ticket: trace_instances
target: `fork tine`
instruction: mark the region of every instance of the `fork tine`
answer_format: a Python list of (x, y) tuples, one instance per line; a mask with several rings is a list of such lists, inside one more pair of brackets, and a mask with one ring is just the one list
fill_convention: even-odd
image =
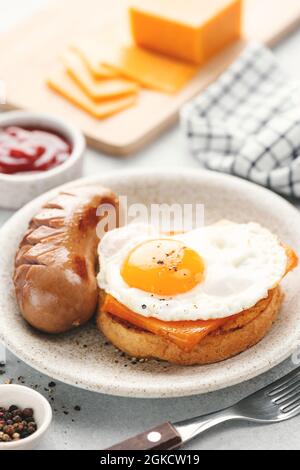
[(300, 376), (296, 376), (290, 379), (290, 380), (280, 387), (276, 387), (276, 389), (272, 390), (269, 394), (271, 397), (276, 395), (279, 393), (285, 392), (289, 387), (299, 382), (300, 380)]
[(287, 411), (287, 413), (292, 413), (293, 415), (293, 417), (298, 416), (300, 412), (300, 402), (299, 405), (298, 405), (292, 409)]
[(278, 404), (280, 404), (285, 401), (291, 396), (292, 396), (300, 390), (300, 381), (296, 382), (298, 383), (292, 385), (292, 386), (287, 387), (284, 392), (280, 394), (273, 398), (273, 401)]
[(265, 388), (265, 392), (268, 393), (269, 396), (273, 396), (281, 392), (290, 385), (291, 385), (300, 378), (300, 368), (298, 368), (293, 371), (283, 378)]
[(300, 397), (298, 397), (297, 400), (295, 400), (288, 404), (280, 408), (283, 413), (288, 413), (296, 411), (296, 408), (300, 408)]
[(276, 401), (275, 399), (274, 401), (278, 406), (282, 407), (282, 405), (285, 405), (291, 403), (291, 400), (295, 399), (299, 397), (300, 399), (300, 390), (298, 387), (298, 390), (296, 390), (293, 392), (289, 394), (283, 399)]
[(262, 423), (279, 422), (288, 420), (300, 414), (300, 368), (296, 369), (272, 384), (260, 390), (249, 396), (231, 408), (231, 409), (237, 416), (241, 416), (254, 422)]

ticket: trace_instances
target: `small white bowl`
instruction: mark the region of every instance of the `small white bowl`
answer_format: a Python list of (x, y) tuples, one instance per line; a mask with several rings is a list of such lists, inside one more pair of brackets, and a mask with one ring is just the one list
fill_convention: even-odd
[(82, 175), (83, 160), (86, 144), (84, 137), (81, 131), (72, 125), (57, 117), (50, 114), (38, 113), (22, 111), (13, 111), (0, 114), (0, 129), (5, 127), (12, 126), (29, 127), (51, 131), (60, 135), (66, 139), (70, 144), (72, 148), (72, 152), (67, 161), (55, 168), (44, 172), (21, 173), (10, 175), (0, 173), (0, 207), (6, 209), (18, 209), (37, 196), (55, 187), (78, 178)]
[(13, 441), (5, 443), (0, 443), (0, 451), (5, 450), (30, 450), (36, 447), (50, 426), (52, 419), (52, 410), (50, 405), (46, 399), (41, 394), (30, 388), (23, 386), (11, 384), (13, 385), (0, 385), (0, 407), (5, 407), (7, 408), (12, 405), (18, 406), (22, 409), (27, 408), (32, 408), (34, 411), (34, 418), (37, 424), (37, 431), (29, 437), (17, 441)]

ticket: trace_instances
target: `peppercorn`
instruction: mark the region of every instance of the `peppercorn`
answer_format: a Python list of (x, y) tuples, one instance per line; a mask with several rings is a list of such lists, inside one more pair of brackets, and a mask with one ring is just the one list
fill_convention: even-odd
[(23, 418), (28, 418), (33, 416), (33, 410), (31, 408), (27, 408), (23, 410), (22, 413)]
[(22, 430), (21, 437), (23, 439), (24, 439), (28, 437), (29, 437), (30, 434), (29, 434), (28, 430), (24, 430), (23, 432)]
[(12, 437), (14, 441), (15, 440), (20, 440), (21, 437), (19, 433), (14, 433)]
[(36, 430), (34, 427), (30, 426), (29, 425), (28, 430), (29, 435), (33, 434)]
[(17, 416), (13, 417), (13, 423), (19, 423), (23, 420), (22, 419), (18, 414)]
[(37, 427), (36, 423), (34, 422), (30, 422), (29, 424), (28, 422), (28, 427), (32, 427), (36, 429)]
[(3, 430), (5, 434), (7, 434), (11, 436), (14, 432), (14, 429), (12, 425), (7, 425), (5, 426), (4, 426)]
[(11, 405), (8, 410), (9, 412), (13, 412), (19, 408), (15, 405)]
[(31, 416), (32, 417), (28, 417), (23, 420), (28, 424), (32, 421), (33, 417)]

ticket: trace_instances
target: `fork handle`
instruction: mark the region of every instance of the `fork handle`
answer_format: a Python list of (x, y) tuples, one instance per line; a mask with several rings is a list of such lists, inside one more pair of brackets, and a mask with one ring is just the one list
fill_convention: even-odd
[(176, 423), (174, 426), (178, 433), (181, 437), (182, 443), (186, 443), (210, 429), (218, 425), (227, 421), (238, 420), (245, 419), (238, 413), (237, 413), (234, 407), (231, 407), (206, 415), (190, 419)]
[(135, 450), (170, 450), (178, 448), (182, 444), (182, 440), (179, 434), (175, 428), (171, 423), (166, 423), (141, 434), (127, 440), (106, 450), (110, 451)]
[(235, 412), (234, 408), (229, 408), (218, 412), (212, 413), (208, 415), (195, 418), (180, 422), (175, 424), (167, 423), (150, 430), (127, 440), (108, 449), (109, 451), (124, 450), (171, 450), (175, 449), (211, 428), (226, 421), (238, 419), (243, 419)]

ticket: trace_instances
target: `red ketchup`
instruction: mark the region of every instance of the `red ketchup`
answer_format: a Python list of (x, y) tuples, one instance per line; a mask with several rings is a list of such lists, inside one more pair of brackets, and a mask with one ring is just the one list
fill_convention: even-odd
[(70, 145), (60, 136), (48, 131), (37, 129), (26, 129), (18, 127), (8, 127), (0, 130), (0, 173), (11, 174), (26, 172), (31, 172), (46, 171), (54, 168), (65, 162), (70, 157), (72, 149)]

